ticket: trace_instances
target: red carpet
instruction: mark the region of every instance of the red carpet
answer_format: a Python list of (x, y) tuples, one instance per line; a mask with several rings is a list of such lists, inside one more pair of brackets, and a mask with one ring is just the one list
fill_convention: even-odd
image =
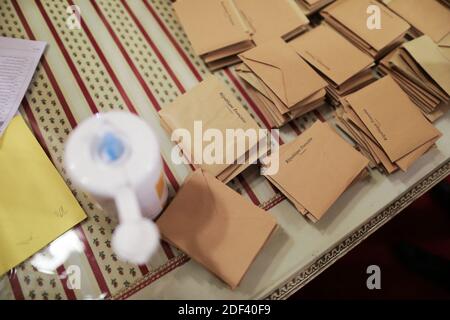
[[(450, 194), (439, 201), (429, 192), (423, 196), (381, 228), (357, 247), (312, 281), (292, 297), (292, 299), (450, 299), (450, 292), (444, 287), (435, 284), (421, 275), (409, 270), (395, 254), (394, 247), (402, 241), (417, 246), (443, 258), (450, 259), (450, 215), (447, 211), (450, 200)], [(373, 263), (381, 268), (381, 290), (368, 290), (366, 286), (367, 275), (366, 268)], [(442, 183), (450, 183), (449, 177)]]

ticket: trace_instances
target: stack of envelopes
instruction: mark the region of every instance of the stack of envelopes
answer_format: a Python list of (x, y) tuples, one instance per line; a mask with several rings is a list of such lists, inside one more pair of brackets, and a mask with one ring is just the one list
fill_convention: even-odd
[(448, 109), (450, 98), (450, 49), (444, 49), (435, 44), (429, 36), (422, 36), (421, 37), (406, 43), (402, 45), (402, 47), (390, 54), (381, 61), (380, 68), (383, 71), (391, 75), (409, 96), (414, 103), (422, 110), (424, 114), (430, 121), (434, 121), (443, 116)]
[(357, 48), (336, 31), (327, 25), (323, 24), (290, 41), (290, 44), (300, 56), (316, 69), (328, 82), (327, 91), (332, 104), (337, 105), (341, 97), (359, 89), (377, 79), (372, 69), (374, 62), (373, 58), (368, 55)]
[[(205, 80), (188, 92), (183, 95), (159, 112), (162, 127), (169, 133), (180, 148), (185, 157), (194, 167), (204, 169), (225, 183), (230, 181), (251, 164), (256, 162), (258, 158), (267, 152), (268, 140), (266, 136), (262, 137), (259, 126), (251, 116), (237, 100), (229, 89), (215, 76), (209, 76)], [(232, 139), (228, 139), (227, 130), (243, 130), (241, 134), (231, 135)], [(255, 133), (254, 139), (247, 139), (245, 133), (248, 129)], [(216, 132), (221, 137), (211, 136), (205, 140), (205, 137)]]
[(383, 0), (384, 3), (393, 11), (410, 23), (412, 27), (411, 31), (412, 37), (417, 37), (423, 35), (428, 35), (436, 44), (448, 47), (450, 46), (450, 9), (437, 0)]
[(367, 172), (366, 168), (369, 161), (349, 144), (332, 129), (329, 124), (318, 121), (294, 140), (281, 146), (279, 152), (279, 170), (277, 174), (266, 176), (295, 206), (300, 213), (314, 222), (318, 221), (347, 188), (360, 178), (366, 176)]
[[(378, 60), (389, 52), (403, 42), (404, 35), (410, 28), (409, 24), (390, 10), (374, 0), (339, 0), (322, 10), (321, 14), (327, 22), (353, 43), (359, 48), (373, 57)], [(369, 6), (375, 6), (379, 7), (381, 28), (379, 29), (368, 27), (368, 19), (370, 18), (367, 12)]]
[(255, 99), (272, 127), (279, 127), (291, 120), (300, 116), (324, 104), (325, 100), (327, 84), (315, 70), (311, 67), (286, 43), (281, 39), (275, 39), (258, 46), (240, 55), (244, 64), (237, 67), (237, 74), (249, 84), (248, 88), (249, 92)]
[(291, 39), (308, 28), (309, 20), (293, 0), (177, 0), (173, 6), (176, 14), (190, 40), (195, 52), (204, 60), (210, 69), (214, 70), (240, 62), (237, 54), (245, 51), (256, 45), (264, 42), (275, 37), (280, 37), (286, 39)]
[(268, 213), (251, 203), (206, 172), (198, 169), (189, 177), (168, 207), (156, 223), (164, 239), (180, 249), (193, 259), (202, 265), (234, 289), (238, 286), (250, 266), (277, 226), (276, 220)]
[(413, 163), (434, 146), (436, 141), (440, 138), (441, 134), (422, 114), (399, 86), (389, 75), (346, 97), (342, 101), (343, 108), (337, 111), (339, 127), (358, 144), (361, 150), (371, 161), (371, 167), (377, 167), (386, 173), (392, 173), (399, 168), (405, 172)]
[(335, 0), (297, 0), (297, 2), (302, 11), (308, 16), (313, 14), (321, 9), (334, 1)]

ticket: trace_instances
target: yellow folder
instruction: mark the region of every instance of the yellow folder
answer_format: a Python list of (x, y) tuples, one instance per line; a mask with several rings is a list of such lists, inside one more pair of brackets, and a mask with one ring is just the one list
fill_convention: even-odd
[(25, 123), (22, 117), (16, 116), (0, 138), (0, 275), (24, 261), (68, 230), (85, 219), (86, 215), (69, 189)]

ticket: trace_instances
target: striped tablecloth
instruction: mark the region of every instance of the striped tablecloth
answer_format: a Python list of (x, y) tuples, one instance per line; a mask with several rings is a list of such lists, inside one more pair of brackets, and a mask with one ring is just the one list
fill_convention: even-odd
[[(147, 265), (137, 266), (119, 262), (111, 249), (110, 240), (114, 223), (95, 207), (87, 195), (72, 187), (63, 167), (62, 156), (64, 144), (70, 132), (79, 122), (95, 113), (113, 110), (123, 110), (138, 114), (154, 128), (162, 145), (165, 172), (172, 194), (177, 190), (190, 170), (189, 166), (171, 164), (170, 158), (171, 144), (169, 137), (160, 126), (157, 112), (209, 74), (204, 64), (193, 52), (185, 34), (175, 18), (169, 0), (0, 0), (0, 36), (42, 40), (49, 44), (22, 104), (21, 111), (42, 146), (68, 184), (88, 215), (88, 219), (72, 231), (84, 245), (84, 251), (75, 253), (52, 274), (38, 272), (28, 260), (0, 279), (0, 298), (25, 299), (45, 299), (126, 298), (132, 296), (138, 298), (260, 298), (270, 293), (298, 271), (308, 265), (368, 219), (427, 175), (439, 168), (441, 177), (448, 174), (449, 149), (409, 180), (398, 186), (392, 196), (383, 199), (375, 193), (377, 211), (343, 217), (344, 221), (333, 217), (318, 226), (309, 225), (275, 189), (253, 167), (228, 184), (255, 204), (274, 213), (283, 224), (306, 230), (305, 236), (323, 233), (323, 245), (298, 254), (286, 250), (298, 250), (303, 246), (296, 237), (296, 231), (286, 226), (259, 259), (239, 289), (233, 292), (180, 251), (163, 242), (157, 254)], [(231, 67), (216, 73), (229, 87), (261, 126), (266, 127), (266, 120), (246, 92), (242, 83)], [(294, 138), (317, 119), (328, 119), (331, 108), (325, 107), (293, 122), (281, 129), (281, 139), (284, 143)], [(67, 284), (66, 271), (75, 265), (80, 268), (82, 277), (80, 290)], [(81, 29), (70, 29), (67, 23), (73, 4), (81, 8)], [(296, 264), (295, 256), (301, 257)], [(335, 228), (341, 222), (343, 227)]]

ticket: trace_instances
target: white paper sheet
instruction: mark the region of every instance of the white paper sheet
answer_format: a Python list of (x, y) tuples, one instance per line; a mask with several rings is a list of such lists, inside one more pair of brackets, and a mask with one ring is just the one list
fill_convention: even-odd
[(37, 66), (46, 46), (45, 42), (0, 37), (0, 136), (8, 125), (10, 121), (17, 111), (29, 85)]

